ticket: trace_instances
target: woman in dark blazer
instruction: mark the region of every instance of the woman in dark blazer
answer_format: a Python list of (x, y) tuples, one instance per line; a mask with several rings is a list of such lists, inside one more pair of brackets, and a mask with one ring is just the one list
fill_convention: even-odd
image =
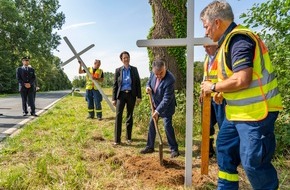
[(130, 54), (124, 50), (120, 55), (120, 58), (123, 63), (122, 67), (116, 69), (114, 79), (113, 91), (112, 100), (114, 106), (116, 106), (115, 134), (114, 145), (118, 145), (121, 144), (122, 119), (123, 111), (126, 104), (127, 109), (126, 128), (126, 135), (127, 143), (131, 145), (132, 139), (133, 115), (133, 113), (136, 101), (139, 103), (142, 97), (141, 90), (141, 84), (139, 75), (138, 71), (136, 67), (130, 65)]

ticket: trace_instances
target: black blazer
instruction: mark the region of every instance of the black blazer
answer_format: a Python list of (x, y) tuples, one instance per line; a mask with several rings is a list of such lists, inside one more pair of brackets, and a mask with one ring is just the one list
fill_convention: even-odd
[(33, 68), (29, 67), (28, 68), (27, 66), (28, 70), (24, 70), (26, 69), (22, 66), (22, 67), (17, 68), (16, 75), (16, 77), (18, 81), (19, 86), (19, 90), (20, 92), (23, 86), (24, 88), (24, 83), (30, 83), (31, 87), (34, 88), (35, 84), (35, 78), (36, 80), (35, 71)]
[[(132, 82), (131, 87), (132, 92), (131, 92), (133, 97), (136, 97), (140, 99), (142, 98), (141, 88), (141, 84), (139, 75), (138, 71), (136, 67), (130, 65), (130, 74)], [(122, 82), (122, 75), (124, 67), (124, 66), (121, 67), (116, 69), (115, 72), (113, 88), (113, 92), (112, 99), (113, 101), (117, 100), (120, 94)]]

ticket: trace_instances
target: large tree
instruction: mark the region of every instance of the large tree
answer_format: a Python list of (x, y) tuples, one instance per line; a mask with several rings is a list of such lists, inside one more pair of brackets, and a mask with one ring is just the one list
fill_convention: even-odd
[[(153, 25), (148, 36), (148, 39), (174, 38), (185, 38), (186, 36), (186, 0), (150, 0), (149, 2), (152, 8), (153, 20), (154, 25)], [(186, 49), (185, 47), (153, 47), (148, 49), (150, 62), (157, 58), (161, 58), (166, 61), (166, 65), (169, 70), (173, 72), (176, 78), (176, 89), (181, 89), (185, 87), (186, 75), (186, 59), (185, 55)]]

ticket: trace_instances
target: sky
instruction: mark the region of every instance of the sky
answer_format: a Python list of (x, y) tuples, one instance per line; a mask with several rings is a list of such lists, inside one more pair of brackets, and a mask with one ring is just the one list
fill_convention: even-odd
[[(60, 58), (63, 63), (74, 55), (62, 37), (67, 37), (78, 53), (92, 44), (96, 46), (84, 53), (81, 57), (87, 67), (92, 66), (95, 59), (101, 59), (101, 68), (105, 72), (110, 72), (114, 73), (116, 68), (123, 66), (119, 56), (122, 51), (128, 51), (130, 54), (130, 64), (137, 67), (141, 78), (149, 77), (149, 61), (146, 47), (139, 48), (136, 44), (137, 40), (146, 39), (150, 29), (153, 25), (151, 7), (148, 0), (81, 0), (59, 0), (60, 7), (58, 11), (65, 13), (65, 24), (57, 32), (62, 38), (61, 43), (53, 54)], [(233, 10), (235, 17), (235, 22), (238, 24), (243, 22), (239, 18), (240, 14), (244, 13), (255, 4), (264, 2), (267, 0), (228, 0)], [(194, 7), (194, 33), (195, 37), (204, 37), (204, 29), (200, 20), (199, 15), (203, 8), (213, 0), (195, 0)], [(79, 63), (75, 59), (62, 68), (72, 82), (75, 77), (80, 76), (78, 73)], [(205, 54), (203, 47), (194, 47), (194, 61), (203, 61)]]

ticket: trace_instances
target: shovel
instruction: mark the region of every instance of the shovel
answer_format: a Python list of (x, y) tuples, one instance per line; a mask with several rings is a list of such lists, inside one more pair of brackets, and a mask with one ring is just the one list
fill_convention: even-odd
[[(156, 119), (152, 117), (154, 123), (155, 129), (157, 133), (159, 142), (159, 156), (160, 164), (162, 167), (163, 163), (163, 144), (161, 135), (157, 124), (157, 120)], [(149, 99), (152, 113), (152, 116), (155, 110), (153, 104), (151, 92), (147, 93), (149, 94)]]

